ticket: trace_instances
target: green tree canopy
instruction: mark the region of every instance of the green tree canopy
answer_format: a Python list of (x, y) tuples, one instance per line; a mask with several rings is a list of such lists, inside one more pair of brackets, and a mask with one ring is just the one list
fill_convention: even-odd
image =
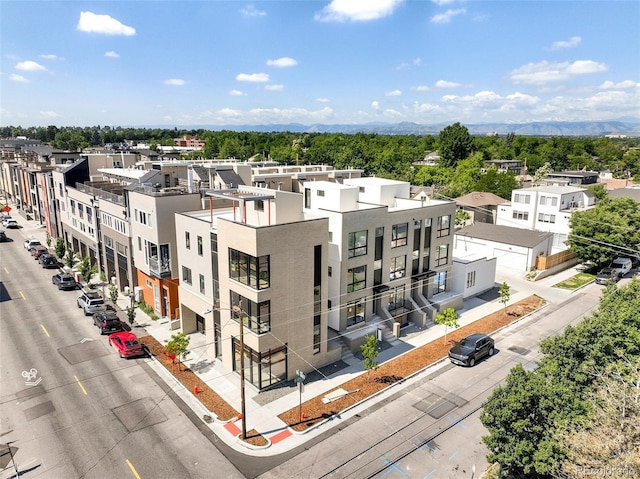
[(635, 201), (629, 198), (605, 198), (594, 207), (585, 211), (578, 211), (573, 213), (569, 222), (571, 230), (568, 240), (569, 248), (583, 261), (590, 261), (600, 265), (608, 264), (614, 257), (637, 255), (640, 248), (640, 209)]
[(456, 167), (458, 162), (466, 158), (471, 154), (473, 147), (473, 138), (466, 127), (462, 126), (459, 122), (457, 122), (444, 128), (439, 135), (439, 153), (441, 160), (441, 165), (447, 167)]

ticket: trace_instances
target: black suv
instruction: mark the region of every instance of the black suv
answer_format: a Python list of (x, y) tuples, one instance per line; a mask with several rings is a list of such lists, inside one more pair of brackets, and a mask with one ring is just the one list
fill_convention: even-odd
[(93, 315), (94, 324), (100, 329), (101, 334), (105, 334), (110, 333), (123, 331), (125, 330), (124, 325), (117, 315), (115, 311), (110, 310), (106, 310)]
[(63, 273), (58, 273), (52, 276), (52, 283), (58, 286), (58, 290), (74, 290), (78, 288), (78, 284), (74, 278), (71, 274)]
[(485, 356), (492, 356), (494, 352), (494, 340), (490, 337), (484, 334), (477, 333), (469, 336), (456, 343), (449, 352), (449, 358), (452, 363), (465, 366), (474, 366), (476, 362)]
[(39, 264), (40, 263), (44, 269), (54, 269), (59, 267), (58, 262), (56, 257), (50, 254), (43, 254), (38, 257)]

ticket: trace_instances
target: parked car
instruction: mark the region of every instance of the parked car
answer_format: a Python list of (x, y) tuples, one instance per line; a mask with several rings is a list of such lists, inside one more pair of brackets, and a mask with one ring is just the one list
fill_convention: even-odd
[(41, 245), (41, 244), (38, 240), (32, 239), (26, 239), (24, 243), (24, 248), (28, 251), (30, 251), (33, 247)]
[(2, 224), (5, 228), (6, 227), (6, 223), (13, 219), (9, 216), (3, 216), (2, 219)]
[(618, 272), (610, 267), (606, 267), (596, 274), (596, 280), (595, 280), (597, 284), (605, 284), (610, 281), (617, 282), (619, 278)]
[(9, 241), (9, 239), (6, 234), (5, 231), (1, 230), (0, 231), (0, 242), (4, 242)]
[(143, 345), (138, 342), (136, 335), (130, 332), (118, 332), (109, 335), (109, 342), (118, 352), (121, 358), (127, 358), (144, 355), (145, 351)]
[(492, 356), (494, 352), (494, 340), (485, 334), (477, 333), (466, 337), (452, 347), (449, 352), (449, 357), (452, 363), (464, 366), (473, 366), (481, 359), (486, 356)]
[(124, 325), (117, 315), (116, 311), (108, 310), (104, 310), (106, 311), (99, 312), (93, 315), (93, 319), (94, 323), (100, 330), (101, 334), (125, 331)]
[(5, 223), (4, 224), (5, 228), (12, 229), (18, 229), (19, 227), (18, 221), (10, 219), (12, 220), (9, 220)]
[(59, 265), (56, 257), (50, 254), (42, 254), (38, 257), (38, 261), (42, 266), (43, 268), (48, 269), (53, 269), (58, 268)]
[(39, 245), (34, 247), (30, 250), (32, 255), (36, 260), (43, 254), (47, 254), (49, 253), (48, 249), (44, 246), (43, 245)]
[(106, 310), (105, 302), (101, 295), (97, 292), (90, 291), (92, 292), (84, 292), (77, 300), (77, 304), (78, 308), (82, 308), (87, 316), (92, 314)]
[(74, 290), (78, 288), (78, 284), (75, 279), (71, 274), (65, 273), (58, 273), (52, 276), (52, 283), (57, 285), (59, 290)]
[(620, 278), (624, 276), (631, 271), (632, 267), (632, 261), (630, 258), (618, 257), (612, 261), (609, 267), (616, 271), (616, 272)]

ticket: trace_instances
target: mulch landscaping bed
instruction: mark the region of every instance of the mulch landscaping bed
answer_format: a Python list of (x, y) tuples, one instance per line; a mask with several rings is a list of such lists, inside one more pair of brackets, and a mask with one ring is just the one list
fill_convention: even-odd
[(446, 342), (441, 338), (408, 352), (381, 365), (377, 370), (360, 376), (344, 383), (339, 386), (350, 394), (326, 404), (322, 402), (322, 396), (315, 397), (302, 404), (303, 421), (300, 420), (298, 407), (293, 408), (277, 416), (296, 431), (303, 431), (378, 392), (443, 358), (447, 357), (453, 342), (458, 341), (470, 334), (477, 333), (489, 334), (527, 314), (538, 309), (546, 303), (543, 299), (534, 295), (467, 325), (454, 330), (447, 334)]
[[(545, 300), (534, 295), (505, 308), (495, 312), (470, 324), (451, 331), (447, 335), (446, 342), (441, 338), (413, 350), (389, 361), (382, 365), (376, 370), (343, 383), (339, 386), (350, 394), (326, 404), (322, 402), (322, 396), (315, 397), (302, 404), (303, 421), (299, 416), (299, 408), (295, 407), (277, 416), (295, 431), (303, 431), (403, 379), (433, 363), (447, 356), (452, 343), (472, 333), (482, 333), (489, 334), (540, 308), (545, 304)], [(175, 364), (165, 353), (165, 347), (151, 336), (144, 336), (138, 340), (146, 346), (152, 355), (158, 360), (191, 392), (197, 387), (198, 391), (197, 397), (207, 409), (215, 414), (222, 422), (238, 417), (239, 413), (202, 381), (195, 373), (181, 365)], [(258, 446), (267, 445), (266, 439), (254, 430), (247, 433), (246, 442)]]

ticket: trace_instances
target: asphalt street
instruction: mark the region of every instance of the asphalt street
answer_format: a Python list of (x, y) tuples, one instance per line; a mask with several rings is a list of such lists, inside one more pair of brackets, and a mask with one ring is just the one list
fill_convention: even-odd
[[(21, 478), (122, 478), (207, 478), (216, 477), (232, 479), (246, 477), (216, 448), (215, 437), (204, 435), (182, 401), (165, 388), (147, 364), (148, 359), (121, 359), (93, 324), (75, 304), (79, 291), (59, 291), (50, 281), (55, 270), (43, 270), (23, 247), (23, 232), (12, 231), (13, 242), (1, 244), (0, 291), (0, 441), (17, 448), (14, 458)], [(2, 479), (15, 477), (14, 466), (10, 462), (0, 475)]]

